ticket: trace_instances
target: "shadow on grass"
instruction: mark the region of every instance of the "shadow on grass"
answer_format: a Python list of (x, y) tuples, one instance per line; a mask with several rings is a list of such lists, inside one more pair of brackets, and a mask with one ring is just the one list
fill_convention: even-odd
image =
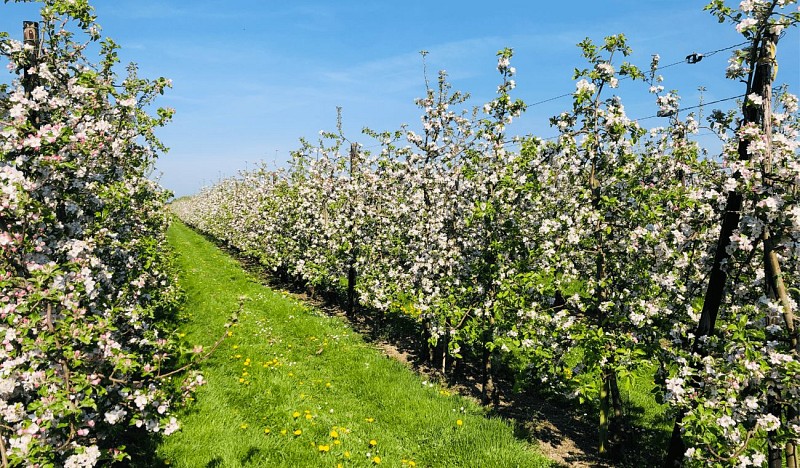
[[(616, 427), (612, 427), (613, 436), (609, 453), (604, 456), (598, 454), (597, 408), (590, 405), (579, 405), (576, 401), (538, 391), (533, 384), (528, 384), (523, 392), (515, 391), (514, 372), (501, 365), (496, 367), (497, 374), (495, 384), (499, 396), (497, 403), (486, 409), (489, 415), (505, 418), (513, 424), (516, 438), (535, 444), (545, 444), (542, 451), (546, 456), (562, 461), (566, 466), (615, 467), (644, 467), (661, 466), (671, 431), (671, 421), (665, 419), (648, 422), (644, 419), (645, 409), (626, 402), (623, 416)], [(274, 272), (267, 269), (256, 259), (203, 233), (198, 233), (234, 258), (263, 284), (277, 290), (284, 290), (330, 315), (344, 317), (365, 340), (429, 379), (448, 385), (460, 394), (481, 401), (480, 359), (465, 352), (456, 372), (445, 375), (431, 363), (430, 351), (421, 324), (410, 317), (400, 314), (387, 314), (359, 307), (352, 313), (346, 312), (347, 296), (342, 287), (322, 287), (310, 288), (301, 282), (294, 281), (284, 272)], [(257, 455), (248, 453), (242, 464)]]
[(123, 435), (124, 440), (130, 459), (124, 461), (116, 466), (128, 468), (149, 468), (162, 467), (167, 465), (166, 460), (160, 457), (156, 451), (162, 439), (161, 434), (154, 434), (132, 428)]
[(250, 447), (246, 454), (241, 458), (240, 463), (244, 465), (250, 464), (254, 459), (254, 458), (258, 459), (263, 451), (256, 447)]

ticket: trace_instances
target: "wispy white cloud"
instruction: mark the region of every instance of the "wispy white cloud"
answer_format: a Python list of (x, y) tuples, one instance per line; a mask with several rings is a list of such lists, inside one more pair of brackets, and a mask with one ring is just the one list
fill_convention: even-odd
[[(357, 86), (360, 91), (378, 88), (388, 93), (404, 91), (413, 88), (419, 88), (424, 84), (423, 59), (419, 51), (408, 51), (398, 54), (348, 65), (344, 67), (330, 67), (320, 70), (319, 74), (327, 86), (336, 87), (346, 87)], [(446, 69), (453, 79), (467, 78), (475, 73), (474, 58), (483, 55), (490, 58), (502, 40), (495, 37), (487, 37), (456, 41), (433, 45), (425, 49), (428, 53), (424, 60), (429, 80), (435, 81), (438, 69)]]
[(247, 17), (241, 10), (237, 10), (221, 8), (218, 3), (191, 2), (190, 6), (180, 6), (157, 0), (140, 0), (135, 3), (125, 3), (120, 5), (115, 2), (107, 4), (96, 4), (95, 8), (102, 13), (101, 17), (110, 17), (134, 20), (181, 19), (214, 19), (218, 20), (242, 18)]

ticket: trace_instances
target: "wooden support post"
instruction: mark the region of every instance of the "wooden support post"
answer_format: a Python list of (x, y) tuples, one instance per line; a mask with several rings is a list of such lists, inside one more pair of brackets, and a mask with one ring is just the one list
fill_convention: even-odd
[[(29, 73), (29, 69), (38, 65), (40, 44), (39, 23), (32, 21), (23, 21), (23, 37), (25, 46), (33, 47), (29, 54), (29, 60), (23, 66), (22, 84), (26, 97), (29, 98), (31, 94), (38, 84), (37, 74), (33, 74)], [(29, 119), (37, 129), (40, 125), (39, 120), (39, 116), (37, 112), (31, 111)]]
[[(730, 238), (739, 225), (744, 198), (742, 193), (734, 189), (728, 194), (714, 260), (707, 287), (700, 319), (695, 332), (695, 339), (692, 352), (706, 354), (701, 345), (703, 337), (710, 336), (715, 332), (717, 316), (722, 302), (728, 276), (724, 266), (730, 257), (727, 249), (730, 244)], [(778, 36), (770, 34), (755, 39), (754, 47), (758, 47), (752, 78), (748, 85), (746, 96), (757, 93), (766, 103), (771, 97), (771, 90), (773, 78), (774, 54), (777, 46)], [(686, 447), (681, 436), (680, 425), (684, 414), (679, 414), (676, 419), (664, 467), (681, 467)], [(755, 123), (770, 127), (773, 122), (765, 120), (763, 107), (749, 105), (746, 101), (742, 109), (744, 117), (743, 125)], [(738, 157), (742, 162), (751, 159), (747, 151), (748, 141), (740, 140), (738, 148)], [(732, 176), (737, 179), (742, 176), (737, 172)], [(770, 259), (767, 257), (768, 269)]]
[[(357, 255), (358, 250), (356, 246), (357, 241), (355, 233), (355, 210), (352, 204), (353, 198), (349, 199), (349, 205), (350, 236), (350, 248), (348, 254), (347, 305), (348, 314), (352, 316), (356, 307), (356, 297), (355, 288), (357, 279), (356, 262)], [(356, 170), (358, 155), (358, 143), (352, 143), (350, 150), (350, 183), (353, 184), (356, 176)]]
[(33, 51), (30, 55), (30, 63), (26, 63), (23, 69), (23, 87), (28, 97), (36, 86), (35, 77), (28, 72), (30, 65), (35, 65), (38, 61), (39, 43), (40, 45), (39, 32), (39, 25), (37, 22), (29, 21), (23, 21), (23, 31), (24, 45), (32, 47)]

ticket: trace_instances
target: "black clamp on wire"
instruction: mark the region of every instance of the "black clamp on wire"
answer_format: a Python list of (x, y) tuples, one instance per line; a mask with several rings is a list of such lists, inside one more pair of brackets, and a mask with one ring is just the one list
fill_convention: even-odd
[(704, 55), (696, 53), (693, 53), (687, 56), (686, 57), (686, 62), (689, 64), (695, 64), (699, 62), (703, 59)]

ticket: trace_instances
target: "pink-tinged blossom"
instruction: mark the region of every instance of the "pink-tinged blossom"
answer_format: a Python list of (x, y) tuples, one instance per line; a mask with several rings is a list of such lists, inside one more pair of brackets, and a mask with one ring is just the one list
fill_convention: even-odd
[(24, 106), (23, 105), (18, 103), (18, 104), (13, 105), (9, 111), (9, 115), (14, 119), (19, 119), (25, 116), (26, 115), (26, 111)]
[(40, 86), (37, 86), (31, 93), (31, 98), (38, 101), (42, 101), (46, 99), (49, 95), (46, 89)]
[(79, 452), (67, 458), (64, 464), (64, 468), (90, 468), (96, 466), (101, 454), (99, 448), (95, 445), (87, 447), (82, 447)]
[(22, 144), (26, 147), (34, 149), (38, 149), (42, 146), (41, 145), (42, 142), (40, 137), (35, 135), (30, 135), (24, 139)]
[(130, 108), (134, 107), (137, 103), (137, 102), (136, 98), (131, 97), (131, 98), (120, 100), (119, 103), (121, 106)]
[(763, 102), (763, 98), (759, 95), (754, 93), (752, 93), (747, 96), (747, 102), (755, 106), (762, 106)]
[(731, 428), (732, 427), (736, 425), (736, 421), (728, 415), (724, 415), (716, 420), (716, 423), (721, 427), (725, 429)]
[(164, 435), (169, 435), (177, 431), (180, 427), (175, 417), (171, 417), (168, 423), (164, 426), (164, 430), (163, 431)]
[(752, 29), (759, 23), (756, 19), (748, 17), (739, 22), (736, 27), (737, 32), (743, 33)]

